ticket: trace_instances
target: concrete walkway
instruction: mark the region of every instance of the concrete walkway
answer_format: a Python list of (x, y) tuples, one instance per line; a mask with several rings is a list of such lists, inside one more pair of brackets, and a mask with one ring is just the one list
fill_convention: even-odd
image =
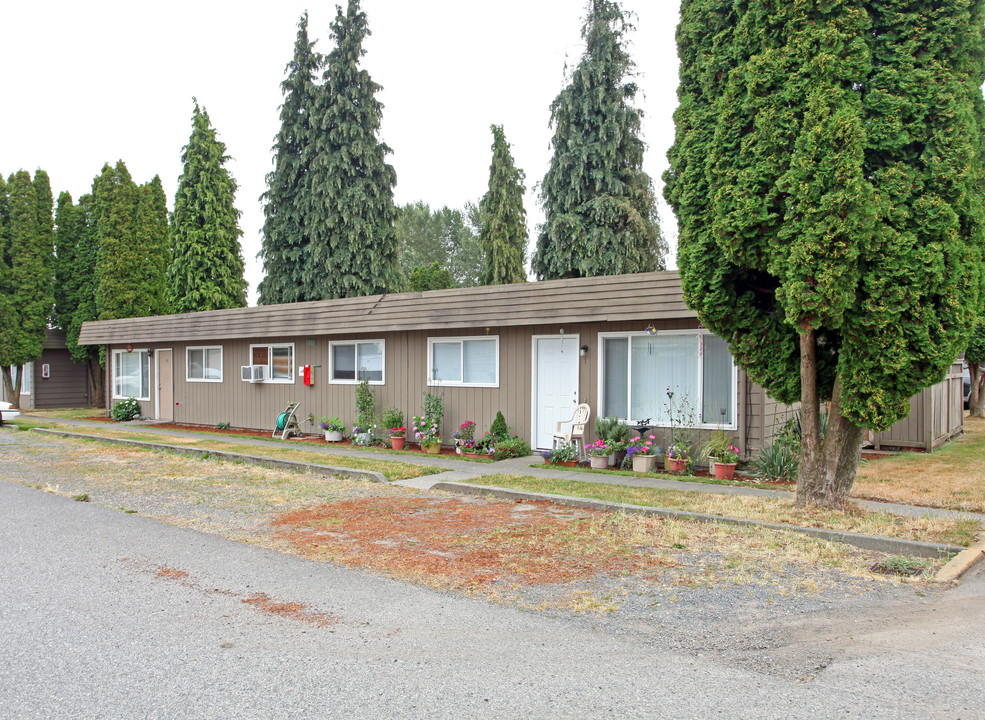
[[(323, 453), (327, 456), (338, 455), (445, 468), (445, 472), (420, 476), (393, 483), (428, 491), (436, 484), (462, 481), (472, 482), (486, 475), (501, 474), (521, 475), (635, 487), (648, 487), (684, 491), (760, 497), (792, 498), (789, 491), (684, 481), (663, 477), (628, 476), (598, 472), (591, 473), (544, 466), (540, 454), (489, 463), (457, 459), (444, 455), (430, 455), (381, 450), (364, 450), (296, 441), (297, 446), (307, 452)], [(969, 519), (985, 524), (985, 514), (863, 500), (857, 503), (874, 510), (913, 517), (922, 516)], [(283, 449), (291, 445), (280, 440), (219, 435), (205, 437), (245, 446), (243, 452), (249, 453), (248, 447), (262, 452), (265, 447)], [(152, 421), (135, 421), (126, 426), (142, 433), (202, 439), (204, 433), (172, 429)], [(43, 421), (51, 421), (74, 427), (107, 428), (106, 422), (49, 418), (27, 414), (21, 418)], [(117, 423), (109, 427), (120, 428)]]

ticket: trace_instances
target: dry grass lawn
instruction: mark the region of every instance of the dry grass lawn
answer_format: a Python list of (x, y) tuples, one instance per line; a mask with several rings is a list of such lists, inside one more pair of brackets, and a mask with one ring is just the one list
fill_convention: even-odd
[(109, 426), (104, 428), (62, 426), (57, 428), (92, 437), (95, 441), (101, 438), (119, 438), (153, 443), (192, 447), (205, 450), (247, 454), (270, 458), (380, 472), (391, 481), (395, 481), (443, 472), (444, 468), (401, 462), (397, 460), (360, 458), (336, 453), (307, 450), (302, 446), (273, 447), (269, 446), (252, 447), (233, 441), (224, 441), (205, 434), (198, 437), (143, 433), (128, 427)]
[(933, 453), (906, 452), (893, 456), (863, 462), (860, 466), (852, 493), (853, 497), (982, 513), (985, 509), (985, 419), (965, 416), (965, 435), (951, 441)]
[(515, 475), (489, 475), (468, 482), (476, 484), (638, 505), (801, 526), (822, 528), (965, 546), (972, 542), (979, 527), (975, 521), (932, 518), (911, 518), (857, 508), (848, 514), (817, 508), (795, 508), (787, 498), (755, 497), (663, 489), (625, 486)]

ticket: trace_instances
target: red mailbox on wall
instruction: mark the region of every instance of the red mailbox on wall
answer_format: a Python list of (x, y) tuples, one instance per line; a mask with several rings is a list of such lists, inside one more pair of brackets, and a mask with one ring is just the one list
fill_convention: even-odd
[(303, 382), (305, 386), (313, 386), (313, 365), (305, 365), (303, 368)]

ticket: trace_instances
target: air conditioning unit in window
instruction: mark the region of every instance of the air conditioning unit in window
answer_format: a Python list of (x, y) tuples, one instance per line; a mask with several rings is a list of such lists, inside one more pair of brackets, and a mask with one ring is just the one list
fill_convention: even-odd
[(248, 365), (246, 366), (241, 366), (241, 379), (244, 381), (253, 383), (265, 381), (266, 377), (267, 365)]

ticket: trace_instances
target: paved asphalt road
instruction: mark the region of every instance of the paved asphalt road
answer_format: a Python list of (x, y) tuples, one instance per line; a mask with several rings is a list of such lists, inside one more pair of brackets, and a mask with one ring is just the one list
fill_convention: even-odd
[[(606, 632), (586, 623), (471, 600), (268, 551), (5, 482), (0, 486), (0, 718), (777, 718), (985, 718), (982, 573), (952, 593), (964, 609), (947, 613), (941, 623), (889, 630), (865, 639), (810, 683), (788, 680), (664, 649), (658, 635)], [(318, 612), (339, 618), (327, 626)]]

